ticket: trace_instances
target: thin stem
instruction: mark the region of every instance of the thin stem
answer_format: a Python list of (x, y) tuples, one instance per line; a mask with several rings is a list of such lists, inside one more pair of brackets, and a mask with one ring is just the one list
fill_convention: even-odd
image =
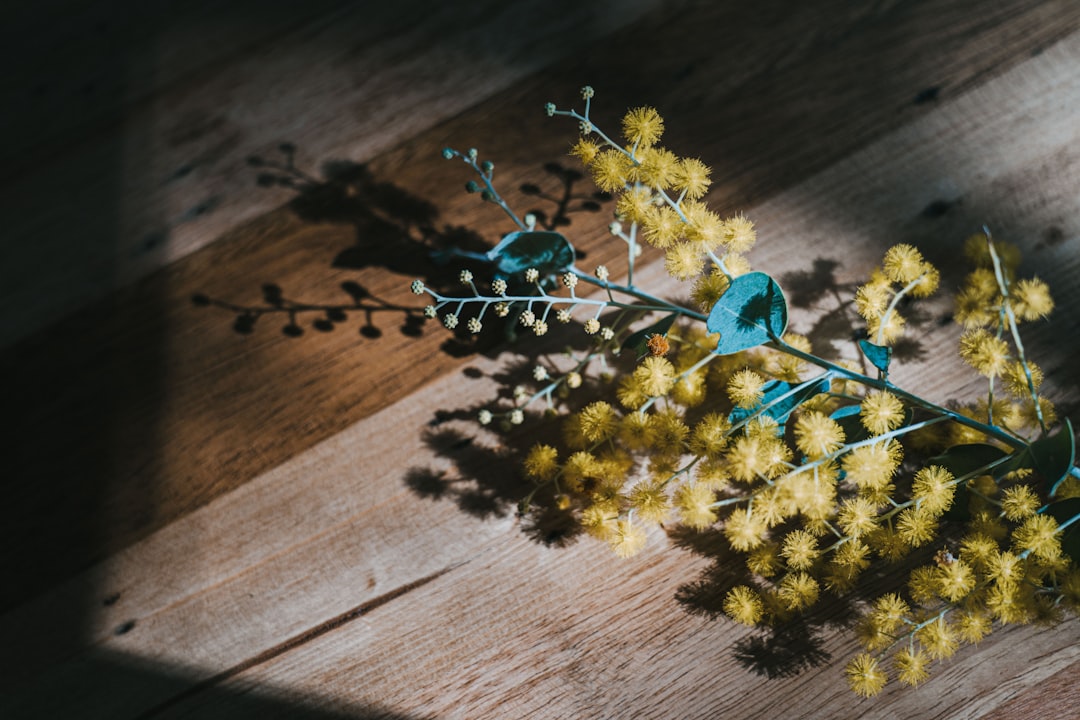
[(884, 333), (890, 316), (894, 311), (901, 299), (915, 287), (921, 283), (925, 275), (925, 272), (918, 277), (910, 282), (903, 288), (894, 295), (892, 300), (884, 313), (880, 322), (876, 342), (877, 345), (884, 345), (885, 340)]
[(1006, 322), (1013, 338), (1020, 362), (1025, 374), (1029, 391), (1041, 430), (1045, 434), (1047, 430), (1033, 378), (1025, 355), (1025, 351), (1020, 336), (1015, 315), (1009, 299), (1009, 285), (1000, 260), (997, 254), (988, 228), (984, 226), (983, 230), (987, 238), (989, 252), (994, 268), (995, 277), (1002, 295), (1002, 304), (1001, 309), (1006, 318)]
[(990, 436), (1015, 449), (1027, 448), (1027, 443), (996, 426), (991, 426), (926, 400), (902, 389), (887, 381), (876, 379), (825, 360), (809, 353), (804, 352), (786, 343), (781, 339), (774, 339), (765, 345), (797, 357), (820, 367), (834, 371), (838, 375), (875, 389), (885, 390), (913, 404), (936, 414), (946, 416), (956, 422)]

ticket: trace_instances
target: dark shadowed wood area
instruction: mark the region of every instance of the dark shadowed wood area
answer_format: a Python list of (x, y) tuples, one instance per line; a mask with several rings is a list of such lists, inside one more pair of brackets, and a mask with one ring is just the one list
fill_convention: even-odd
[[(0, 273), (0, 358), (10, 416), (0, 522), (0, 718), (182, 718), (1002, 718), (1068, 717), (1077, 705), (1080, 628), (1074, 618), (1057, 627), (1010, 627), (938, 664), (926, 685), (862, 700), (848, 691), (842, 669), (856, 648), (845, 607), (825, 607), (799, 636), (771, 642), (715, 613), (722, 561), (706, 540), (656, 532), (644, 554), (623, 562), (592, 541), (558, 543), (514, 516), (515, 502), (530, 490), (516, 468), (528, 427), (502, 437), (467, 421), (522, 365), (530, 340), (451, 333), (424, 317), (410, 280), (454, 291), (458, 266), (433, 261), (433, 250), (489, 248), (512, 228), (498, 209), (463, 191), (468, 168), (441, 158), (442, 147), (479, 148), (511, 206), (559, 221), (587, 260), (625, 273), (624, 247), (607, 234), (612, 208), (566, 154), (577, 128), (542, 111), (547, 100), (566, 108), (591, 84), (597, 123), (614, 128), (627, 106), (652, 104), (665, 116), (667, 146), (713, 167), (712, 207), (747, 213), (759, 230), (753, 265), (794, 285), (809, 276), (842, 288), (862, 280), (892, 243), (911, 242), (942, 268), (945, 288), (961, 281), (963, 239), (985, 223), (1024, 251), (1023, 271), (1048, 281), (1058, 306), (1051, 323), (1031, 324), (1026, 340), (1061, 414), (1080, 421), (1080, 5), (1073, 0), (894, 0), (808, 3), (672, 0), (437, 3), (430, 0), (191, 3), (179, 8), (54, 0), (6, 19), (1, 212), (6, 224)], [(958, 330), (941, 303), (939, 319), (918, 327), (916, 350), (893, 380), (940, 402), (970, 397), (981, 382), (954, 357)], [(798, 308), (791, 322), (823, 351), (846, 344), (854, 328), (820, 321), (828, 306)], [(661, 294), (686, 294), (648, 251), (637, 271)], [(580, 330), (543, 339), (545, 352), (580, 340)]]

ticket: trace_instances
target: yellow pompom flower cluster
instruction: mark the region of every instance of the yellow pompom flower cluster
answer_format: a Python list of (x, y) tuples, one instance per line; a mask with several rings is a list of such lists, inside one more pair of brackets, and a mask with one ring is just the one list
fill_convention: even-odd
[[(966, 328), (958, 349), (964, 361), (989, 380), (988, 400), (971, 414), (1002, 425), (1015, 432), (1029, 428), (1043, 430), (1056, 419), (1053, 407), (1039, 392), (1043, 376), (1041, 369), (1025, 356), (1018, 328), (1018, 323), (1045, 318), (1053, 310), (1053, 302), (1046, 284), (1037, 278), (1015, 280), (1015, 275), (1020, 259), (1019, 250), (1013, 245), (989, 239), (984, 233), (967, 238), (964, 250), (977, 266), (967, 277), (957, 299), (956, 319)], [(995, 382), (999, 378), (1013, 401), (998, 401), (994, 399)]]
[[(585, 114), (549, 107), (549, 114), (569, 115), (581, 123), (582, 136), (570, 151), (586, 165), (597, 187), (613, 194), (616, 218), (610, 233), (627, 245), (628, 278), (623, 286), (604, 265), (587, 275), (575, 267), (529, 267), (522, 274), (529, 294), (514, 294), (520, 279), (492, 281), (495, 297), (482, 296), (468, 273), (469, 298), (446, 298), (416, 281), (412, 291), (434, 296), (431, 316), (457, 317), (470, 302), (532, 329), (568, 322), (581, 305), (590, 309), (582, 327), (595, 348), (566, 371), (545, 365), (532, 368), (539, 392), (518, 386), (505, 426), (519, 425), (530, 402), (545, 398), (550, 415), (567, 408), (562, 440), (536, 443), (524, 454), (523, 473), (536, 486), (528, 499), (550, 497), (552, 509), (623, 558), (633, 558), (676, 523), (688, 531), (709, 531), (743, 562), (721, 608), (735, 622), (750, 626), (784, 624), (830, 595), (848, 597), (863, 577), (894, 579), (882, 596), (866, 601), (855, 633), (863, 649), (845, 668), (851, 690), (866, 698), (880, 693), (892, 677), (908, 687), (925, 683), (934, 664), (1002, 624), (1057, 621), (1065, 611), (1080, 611), (1080, 573), (1064, 531), (1080, 517), (1062, 518), (1060, 499), (1080, 497), (1080, 470), (1059, 468), (1065, 428), (1052, 435), (1054, 407), (1038, 394), (1044, 374), (1026, 355), (1016, 325), (1045, 317), (1054, 306), (1045, 282), (1015, 277), (1020, 253), (981, 234), (968, 240), (964, 250), (977, 264), (957, 298), (955, 317), (964, 328), (958, 356), (990, 384), (985, 400), (944, 408), (889, 382), (889, 349), (904, 333), (901, 300), (927, 297), (939, 286), (940, 274), (911, 244), (893, 245), (852, 301), (867, 324), (867, 342), (857, 344), (879, 374), (871, 378), (850, 361), (832, 362), (815, 356), (809, 339), (779, 321), (771, 277), (751, 273), (746, 254), (757, 241), (753, 223), (740, 214), (723, 219), (705, 205), (711, 170), (697, 158), (678, 156), (661, 146), (665, 122), (653, 107), (632, 108), (622, 119), (620, 141), (614, 141), (588, 118), (592, 89), (584, 89)], [(631, 277), (640, 239), (663, 253), (668, 274), (691, 283), (685, 305), (644, 292)], [(730, 294), (739, 301), (720, 308), (738, 317), (758, 346), (722, 349), (741, 330), (714, 320), (715, 307)], [(583, 387), (608, 391), (610, 397), (567, 398), (599, 364), (604, 382)], [(490, 174), (469, 155), (493, 199)], [(1046, 457), (1061, 477), (1047, 479)], [(495, 417), (486, 409), (478, 416), (484, 425)], [(988, 463), (973, 469), (972, 458), (986, 457)], [(1039, 459), (1036, 446), (1054, 448)]]
[(890, 248), (886, 253), (881, 267), (873, 272), (869, 282), (859, 287), (855, 299), (856, 310), (867, 322), (870, 339), (877, 345), (888, 345), (896, 341), (903, 333), (906, 322), (897, 309), (898, 302), (907, 295), (917, 298), (927, 297), (937, 289), (940, 279), (939, 271), (925, 260), (917, 249), (907, 244), (899, 244)]
[[(966, 278), (956, 300), (956, 320), (967, 328), (995, 326), (1002, 323), (1002, 308), (1008, 300), (1015, 322), (1043, 319), (1053, 310), (1054, 303), (1046, 283), (1036, 278), (1015, 280), (1015, 274), (1021, 259), (1019, 249), (1014, 245), (990, 239), (984, 234), (977, 234), (968, 238), (965, 244), (965, 252), (977, 267)], [(1006, 292), (1002, 292), (1002, 281), (1006, 286)], [(998, 266), (995, 272), (995, 258)]]
[(633, 227), (647, 243), (665, 252), (665, 268), (674, 277), (685, 280), (696, 278), (706, 270), (706, 264), (710, 259), (726, 280), (748, 270), (744, 255), (757, 241), (752, 222), (740, 214), (724, 220), (701, 201), (709, 190), (711, 169), (698, 158), (677, 156), (658, 144), (664, 132), (664, 120), (653, 107), (639, 107), (628, 111), (621, 122), (624, 145), (590, 139), (597, 130), (590, 122), (582, 127), (584, 135), (570, 150), (589, 170), (597, 187), (616, 196), (616, 217)]

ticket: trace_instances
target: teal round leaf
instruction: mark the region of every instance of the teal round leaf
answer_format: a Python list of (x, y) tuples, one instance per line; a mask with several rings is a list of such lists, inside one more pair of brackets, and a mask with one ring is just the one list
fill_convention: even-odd
[(519, 273), (530, 268), (535, 268), (543, 274), (548, 274), (565, 269), (572, 265), (575, 259), (575, 252), (569, 241), (560, 233), (544, 231), (517, 231), (506, 235), (499, 244), (487, 253), (488, 259), (494, 263), (499, 271), (508, 275)]
[(769, 276), (760, 272), (752, 272), (733, 279), (728, 289), (713, 306), (706, 323), (709, 332), (721, 334), (715, 353), (721, 355), (732, 354), (755, 347), (781, 336), (786, 328), (788, 318), (787, 305), (779, 285)]
[[(1066, 500), (1054, 502), (1038, 512), (1045, 512), (1055, 518), (1059, 525), (1069, 522), (1080, 513), (1080, 498), (1072, 498)], [(1062, 533), (1061, 540), (1062, 549), (1074, 562), (1080, 560), (1080, 522), (1075, 522)]]
[(889, 346), (880, 346), (863, 339), (857, 343), (860, 349), (873, 366), (883, 373), (887, 374), (892, 355), (892, 348)]
[(1075, 438), (1070, 420), (1065, 418), (1063, 426), (1056, 435), (1043, 438), (1032, 443), (1029, 448), (1035, 465), (1049, 487), (1049, 493), (1051, 497), (1055, 496), (1060, 485), (1069, 474), (1074, 464), (1076, 456)]
[(770, 417), (783, 427), (792, 412), (805, 401), (821, 393), (828, 392), (831, 385), (831, 375), (826, 374), (821, 377), (812, 379), (796, 385), (777, 380), (767, 381), (762, 388), (763, 394), (762, 401), (752, 408), (735, 408), (728, 416), (729, 421), (734, 424), (744, 421), (752, 415), (757, 414)]

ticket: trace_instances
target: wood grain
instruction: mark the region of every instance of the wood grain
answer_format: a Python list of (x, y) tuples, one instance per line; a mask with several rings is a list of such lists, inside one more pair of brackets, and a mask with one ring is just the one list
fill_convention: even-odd
[[(117, 6), (63, 8), (48, 2), (9, 29), (34, 33), (9, 45), (14, 67), (29, 67), (9, 89), (19, 108), (0, 127), (9, 139), (0, 191), (7, 238), (0, 275), (5, 301), (0, 308), (0, 348), (203, 246), (229, 230), (287, 201), (288, 193), (253, 189), (257, 171), (248, 165), (248, 157), (271, 154), (282, 142), (298, 145), (309, 168), (342, 158), (361, 163), (569, 54), (577, 52), (657, 7), (659, 0), (583, 3), (555, 0), (504, 3), (486, 0), (461, 5), (414, 0), (390, 3), (321, 1), (313, 3), (196, 3), (179, 9), (138, 6), (122, 13)], [(58, 19), (51, 27), (42, 23), (54, 10)]]
[[(3, 617), (1, 631), (21, 653), (2, 675), (14, 682), (6, 709), (63, 713), (74, 696), (102, 717), (227, 715), (246, 706), (244, 687), (278, 688), (283, 696), (299, 695), (314, 711), (344, 714), (377, 705), (406, 716), (468, 717), (485, 716), (709, 717), (741, 711), (748, 717), (863, 716), (978, 717), (1078, 660), (1076, 622), (1050, 630), (1019, 628), (1003, 632), (939, 667), (931, 683), (917, 692), (895, 689), (877, 701), (855, 704), (839, 670), (853, 645), (827, 612), (810, 648), (822, 664), (793, 677), (769, 680), (751, 673), (738, 649), (750, 647), (747, 635), (728, 623), (690, 614), (673, 597), (707, 567), (708, 559), (668, 546), (661, 536), (642, 560), (619, 564), (588, 542), (557, 550), (530, 541), (508, 516), (516, 485), (488, 477), (507, 472), (487, 450), (493, 438), (482, 436), (463, 446), (446, 430), (420, 430), (438, 409), (461, 407), (494, 393), (492, 380), (503, 360), (475, 358), (470, 373), (450, 373), (156, 532), (48, 597)], [(925, 201), (950, 177), (959, 215), (994, 207), (1047, 273), (1075, 271), (1077, 225), (1068, 224), (1061, 244), (1043, 248), (1023, 229), (1043, 227), (1050, 218), (1077, 218), (1074, 178), (1073, 108), (1080, 106), (1080, 35), (1073, 36), (1037, 57), (938, 108), (751, 210), (763, 233), (754, 262), (782, 276), (799, 268), (784, 239), (808, 233), (809, 247), (843, 252), (839, 281), (865, 274), (885, 243), (926, 232)], [(956, 332), (946, 327), (920, 336), (926, 356), (896, 375), (897, 382), (933, 396), (956, 391), (965, 372), (951, 351)], [(48, 617), (95, 592), (116, 598), (93, 618), (84, 646), (41, 641)], [(152, 667), (172, 668), (174, 682), (128, 688), (111, 669), (117, 657), (138, 657)], [(416, 497), (417, 479), (441, 476), (449, 489), (441, 501)], [(969, 221), (944, 214), (928, 226), (946, 236)], [(675, 291), (656, 264), (646, 269), (643, 283)], [(830, 224), (838, 197), (862, 209)], [(1039, 195), (1038, 204), (1017, 199), (1016, 187), (1025, 183)], [(882, 226), (899, 230), (875, 243), (862, 242)], [(1010, 109), (991, 116), (977, 112), (986, 104)], [(1033, 343), (1048, 347), (1053, 339), (1039, 329)], [(1053, 160), (1063, 169), (1052, 175), (1038, 169)], [(477, 504), (474, 489), (488, 492), (488, 505)], [(988, 146), (1000, 149), (993, 158), (973, 151)], [(1042, 142), (1010, 142), (1036, 133)]]
[[(709, 198), (722, 208), (763, 198), (769, 181), (775, 191), (933, 108), (935, 102), (913, 103), (932, 75), (940, 98), (1007, 69), (1080, 22), (1074, 3), (1009, 3), (975, 21), (965, 2), (949, 7), (946, 27), (937, 4), (883, 5), (847, 16), (764, 4), (753, 12), (710, 5), (672, 13), (629, 29), (580, 57), (537, 76), (368, 162), (342, 161), (320, 173), (315, 166), (324, 146), (299, 147), (298, 168), (291, 191), (269, 193), (292, 204), (251, 221), (202, 250), (28, 339), (6, 353), (1, 367), (23, 379), (8, 400), (25, 418), (12, 441), (15, 474), (25, 478), (9, 508), (3, 547), (15, 548), (14, 538), (33, 538), (34, 553), (8, 552), (3, 563), (20, 581), (4, 588), (2, 607), (11, 607), (64, 576), (205, 504), (456, 366), (469, 344), (445, 346), (445, 335), (428, 328), (418, 340), (403, 308), (420, 308), (404, 288), (413, 276), (438, 277), (441, 270), (422, 259), (433, 245), (478, 241), (459, 226), (484, 228), (481, 240), (492, 243), (506, 226), (498, 212), (459, 192), (463, 167), (436, 159), (443, 144), (479, 145), (498, 162), (499, 179), (511, 202), (551, 212), (553, 205), (514, 190), (527, 181), (557, 195), (563, 180), (542, 170), (544, 161), (561, 158), (568, 134), (535, 110), (548, 98), (565, 102), (583, 75), (604, 89), (599, 114), (610, 119), (624, 105), (645, 100), (673, 110), (676, 149), (696, 148), (715, 166), (718, 189)], [(218, 307), (193, 307), (194, 294), (249, 309), (263, 306), (264, 284), (278, 287), (286, 298), (347, 312), (333, 333), (313, 329), (319, 311), (301, 317), (302, 339), (281, 335), (285, 312), (262, 317), (248, 338), (233, 332), (235, 315)], [(601, 247), (606, 213), (573, 213), (571, 231), (591, 261), (619, 263)], [(678, 56), (664, 54), (631, 81), (614, 58), (630, 58), (646, 41), (685, 48)], [(836, 101), (851, 109), (842, 114), (805, 88), (835, 88), (837, 73), (847, 78)], [(719, 49), (706, 40), (711, 28), (743, 26), (748, 32)], [(692, 113), (685, 98), (698, 96), (704, 77), (718, 80), (715, 97)], [(785, 161), (761, 159), (747, 148), (787, 147)], [(766, 46), (753, 40), (765, 27), (778, 40)], [(360, 298), (341, 289), (349, 281), (372, 296)], [(355, 128), (356, 142), (371, 142), (369, 126)], [(853, 208), (832, 205), (840, 223)], [(280, 152), (263, 152), (265, 162), (281, 163)], [(308, 131), (320, 134), (324, 125), (312, 121)], [(1063, 214), (1056, 227), (1071, 233)], [(63, 437), (64, 453), (51, 450)]]
[[(542, 168), (562, 153), (566, 136), (534, 112), (545, 99), (567, 100), (583, 73), (598, 88), (609, 120), (628, 102), (654, 101), (665, 113), (675, 150), (699, 150), (717, 169), (714, 204), (743, 207), (758, 224), (761, 239), (752, 259), (805, 301), (792, 320), (824, 353), (849, 351), (850, 326), (815, 324), (835, 309), (815, 285), (844, 287), (863, 276), (892, 242), (913, 241), (944, 268), (946, 286), (964, 271), (953, 262), (963, 236), (984, 222), (1025, 249), (1029, 271), (1050, 281), (1060, 308), (1053, 325), (1032, 325), (1026, 338), (1064, 410), (1075, 419), (1080, 386), (1076, 363), (1080, 218), (1077, 110), (1080, 106), (1080, 13), (1072, 3), (885, 3), (831, 14), (767, 3), (750, 10), (691, 4), (634, 24), (576, 60), (555, 65), (428, 130), (402, 127), (399, 146), (370, 160), (317, 167), (301, 144), (297, 173), (263, 166), (249, 170), (291, 179), (266, 194), (291, 203), (239, 226), (201, 249), (18, 344), (0, 364), (16, 382), (7, 397), (26, 425), (8, 441), (16, 487), (6, 506), (0, 622), (0, 716), (6, 717), (794, 717), (1022, 717), (1069, 690), (1067, 678), (1080, 659), (1080, 626), (1010, 628), (938, 665), (928, 685), (861, 702), (845, 688), (841, 667), (853, 651), (847, 606), (829, 605), (801, 632), (772, 643), (708, 614), (731, 563), (700, 537), (656, 532), (644, 556), (621, 564), (592, 542), (545, 545), (546, 534), (514, 520), (510, 508), (525, 491), (513, 470), (527, 433), (499, 440), (463, 422), (519, 358), (452, 340), (441, 328), (409, 324), (408, 280), (419, 274), (450, 286), (455, 272), (428, 264), (426, 250), (444, 243), (493, 241), (503, 218), (457, 192), (463, 168), (433, 159), (443, 144), (482, 147), (517, 205), (555, 206), (519, 188), (531, 181), (558, 197), (570, 176)], [(895, 381), (941, 401), (972, 396), (979, 386), (952, 353), (958, 329), (941, 323), (947, 307), (931, 303)], [(603, 242), (607, 213), (572, 212), (570, 230), (593, 262), (618, 263)], [(639, 77), (626, 77), (625, 62), (648, 43), (665, 48)], [(673, 295), (681, 290), (652, 262), (640, 279)], [(302, 337), (283, 334), (292, 299), (317, 308), (294, 307)], [(263, 312), (246, 335), (234, 330), (235, 317)], [(374, 131), (365, 125), (341, 142), (361, 146)], [(717, 47), (720, 26), (747, 30)], [(484, 227), (478, 238), (456, 226)]]

